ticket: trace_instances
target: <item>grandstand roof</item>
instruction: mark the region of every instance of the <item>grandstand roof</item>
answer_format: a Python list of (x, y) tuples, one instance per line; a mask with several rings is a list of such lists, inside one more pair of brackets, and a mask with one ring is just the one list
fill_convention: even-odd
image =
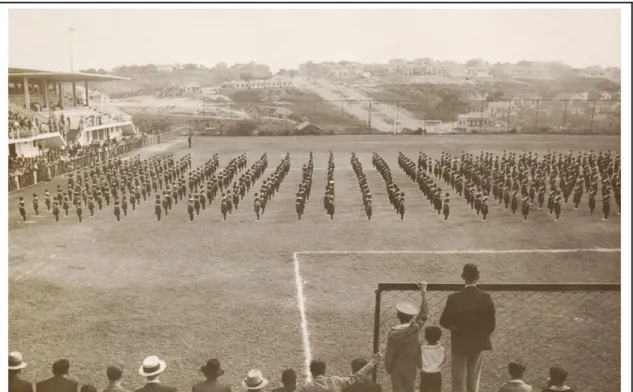
[(128, 78), (108, 75), (73, 72), (57, 72), (38, 70), (19, 68), (8, 68), (9, 80), (14, 80), (26, 77), (41, 80), (52, 80), (62, 82), (100, 81), (127, 80), (131, 80)]

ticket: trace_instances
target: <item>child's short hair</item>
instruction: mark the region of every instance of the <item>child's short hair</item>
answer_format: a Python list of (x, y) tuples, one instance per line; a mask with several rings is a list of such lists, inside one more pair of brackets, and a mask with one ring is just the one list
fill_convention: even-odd
[(428, 342), (432, 344), (437, 343), (440, 339), (442, 335), (442, 331), (440, 327), (436, 326), (427, 326), (425, 329), (424, 334), (425, 338)]
[(526, 370), (525, 366), (519, 363), (515, 362), (511, 362), (508, 366), (508, 370), (510, 375), (513, 379), (522, 379)]
[(564, 369), (560, 367), (551, 367), (549, 371), (550, 376), (550, 380), (552, 384), (558, 386), (562, 386), (565, 382), (568, 375), (568, 372)]

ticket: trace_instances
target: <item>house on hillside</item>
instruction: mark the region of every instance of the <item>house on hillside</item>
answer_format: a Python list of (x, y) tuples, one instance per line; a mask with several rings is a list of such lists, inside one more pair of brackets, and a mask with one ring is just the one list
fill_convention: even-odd
[(243, 81), (255, 79), (264, 79), (269, 78), (272, 74), (270, 67), (264, 64), (258, 64), (253, 62), (246, 64), (241, 64), (237, 63), (231, 66), (229, 70), (230, 76), (232, 80), (239, 81)]
[(308, 121), (305, 121), (294, 128), (294, 133), (297, 134), (308, 134), (312, 135), (316, 134), (320, 134), (324, 133), (323, 129), (313, 124)]
[(167, 73), (172, 72), (175, 70), (173, 65), (155, 65), (157, 72), (162, 73)]
[(489, 114), (486, 112), (472, 112), (465, 114), (459, 114), (457, 123), (458, 127), (463, 127), (467, 128), (484, 126), (488, 126), (492, 125), (492, 123)]
[(563, 102), (561, 103), (566, 102), (567, 106), (573, 106), (578, 103), (587, 101), (588, 99), (588, 93), (562, 93), (557, 95), (555, 99), (558, 101)]
[(511, 99), (512, 106), (519, 108), (524, 109), (536, 110), (540, 103), (541, 97), (536, 94), (528, 94), (521, 96), (516, 96)]
[(188, 83), (188, 84), (181, 88), (183, 94), (201, 93), (201, 89), (199, 85), (195, 83)]
[(513, 105), (511, 101), (491, 101), (487, 103), (487, 111), (490, 119), (494, 121), (507, 121), (516, 116), (519, 110), (517, 106)]

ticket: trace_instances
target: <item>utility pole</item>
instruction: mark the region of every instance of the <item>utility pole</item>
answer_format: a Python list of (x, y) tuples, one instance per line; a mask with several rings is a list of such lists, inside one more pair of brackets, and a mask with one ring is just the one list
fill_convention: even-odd
[(370, 100), (368, 110), (368, 129), (371, 130), (371, 125), (372, 107), (372, 103)]
[(594, 119), (595, 112), (595, 108), (596, 102), (594, 99), (593, 103), (591, 119), (590, 130), (590, 132), (592, 132)]

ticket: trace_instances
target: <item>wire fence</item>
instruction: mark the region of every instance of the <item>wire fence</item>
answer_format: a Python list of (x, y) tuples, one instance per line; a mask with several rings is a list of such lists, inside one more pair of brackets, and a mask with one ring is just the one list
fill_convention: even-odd
[[(482, 391), (496, 390), (509, 379), (507, 368), (510, 361), (517, 361), (527, 366), (525, 381), (536, 389), (544, 388), (550, 366), (563, 366), (569, 373), (568, 384), (578, 391), (595, 392), (620, 389), (620, 284), (507, 284), (485, 285), (481, 284), (480, 288), (491, 293), (496, 307), (496, 329), (492, 336), (492, 351), (485, 352), (480, 386)], [(415, 284), (395, 283), (391, 284), (380, 284), (376, 293), (374, 336), (374, 352), (384, 352), (390, 328), (398, 324), (395, 307), (396, 300), (408, 299), (417, 304), (420, 300), (419, 290)], [(429, 313), (426, 325), (439, 325), (439, 319), (449, 293), (462, 289), (460, 284), (429, 284), (427, 296)], [(446, 350), (447, 358), (442, 371), (444, 385), (450, 385), (450, 331), (445, 330), (441, 341)], [(374, 380), (380, 383), (384, 391), (391, 391), (391, 382), (383, 367), (379, 367), (374, 373)], [(423, 342), (423, 330), (419, 338)]]
[(21, 174), (9, 175), (8, 188), (10, 193), (39, 183), (51, 181), (52, 179), (68, 173), (72, 171), (84, 168), (137, 150), (141, 148), (165, 142), (181, 135), (181, 131), (170, 131), (164, 133), (152, 135), (148, 135), (140, 139), (96, 152), (94, 151), (88, 155), (75, 157), (67, 160), (59, 160), (52, 164), (46, 165), (41, 165), (37, 168)]
[[(158, 115), (188, 124), (199, 131), (207, 130), (210, 134), (233, 135), (274, 135), (392, 133), (537, 133), (620, 134), (621, 101), (617, 100), (551, 99), (520, 99), (491, 101), (485, 100), (433, 99), (421, 100), (358, 99), (322, 100), (307, 100), (293, 99), (285, 101), (271, 99), (271, 101), (203, 101), (197, 106), (188, 108), (173, 106), (162, 108), (145, 108), (136, 114), (149, 116)], [(309, 128), (301, 125), (310, 122)]]

